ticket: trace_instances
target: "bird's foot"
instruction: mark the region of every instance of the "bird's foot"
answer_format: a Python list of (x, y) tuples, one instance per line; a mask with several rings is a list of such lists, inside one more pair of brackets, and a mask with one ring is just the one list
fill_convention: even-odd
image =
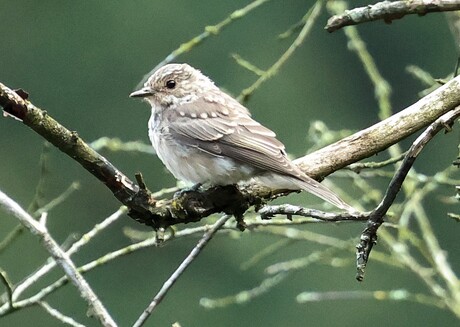
[(178, 198), (183, 196), (187, 194), (187, 193), (198, 192), (200, 188), (202, 185), (202, 183), (197, 183), (190, 187), (184, 188), (178, 191), (174, 194), (174, 198)]

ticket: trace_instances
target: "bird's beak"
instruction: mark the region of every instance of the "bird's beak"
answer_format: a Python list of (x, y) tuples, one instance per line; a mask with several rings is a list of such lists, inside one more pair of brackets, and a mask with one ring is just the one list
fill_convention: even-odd
[(141, 98), (153, 95), (153, 93), (152, 89), (148, 87), (145, 87), (143, 88), (133, 92), (128, 96), (133, 97), (141, 97)]

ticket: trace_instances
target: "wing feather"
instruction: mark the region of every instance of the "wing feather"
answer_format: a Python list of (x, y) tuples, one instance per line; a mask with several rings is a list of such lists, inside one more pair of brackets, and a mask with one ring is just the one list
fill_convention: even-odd
[[(302, 180), (303, 175), (296, 166), (287, 159), (283, 144), (276, 139), (276, 134), (251, 118), (248, 111), (235, 100), (227, 97), (225, 105), (216, 101), (207, 101), (205, 96), (185, 105), (181, 105), (180, 112), (169, 112), (169, 129), (174, 135), (178, 141), (217, 156), (226, 156), (238, 161), (251, 165), (263, 171), (268, 171), (291, 176)], [(228, 106), (235, 110), (227, 110)]]

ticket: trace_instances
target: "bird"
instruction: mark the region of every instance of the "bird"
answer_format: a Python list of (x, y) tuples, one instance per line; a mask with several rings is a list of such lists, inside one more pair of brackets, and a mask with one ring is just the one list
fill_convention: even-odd
[(276, 137), (274, 132), (253, 119), (248, 109), (232, 97), (217, 87), (213, 81), (198, 70), (185, 63), (172, 63), (160, 67), (148, 78), (143, 87), (131, 93), (129, 97), (145, 99), (151, 105), (151, 114), (148, 124), (149, 139), (159, 158), (175, 178), (196, 185), (229, 185), (253, 179), (259, 184), (273, 189), (304, 190), (330, 203), (338, 208), (351, 212), (356, 210), (341, 199), (336, 193), (307, 175), (287, 157), (284, 145)]

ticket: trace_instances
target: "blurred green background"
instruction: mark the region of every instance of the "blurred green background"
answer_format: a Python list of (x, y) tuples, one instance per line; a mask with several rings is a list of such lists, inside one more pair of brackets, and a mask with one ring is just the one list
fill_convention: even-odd
[[(0, 7), (1, 50), (0, 55), (0, 81), (12, 88), (23, 88), (29, 92), (31, 101), (86, 140), (92, 141), (103, 136), (117, 137), (125, 141), (140, 140), (147, 142), (147, 122), (150, 108), (144, 103), (128, 98), (144, 75), (181, 44), (202, 32), (205, 26), (216, 24), (235, 10), (249, 4), (249, 0), (151, 1), (60, 1), (2, 0)], [(409, 302), (379, 302), (372, 300), (327, 301), (303, 305), (296, 303), (295, 296), (302, 291), (385, 290), (404, 288), (414, 292), (428, 293), (427, 289), (409, 272), (371, 261), (363, 284), (355, 281), (354, 254), (348, 253), (349, 264), (339, 268), (318, 264), (296, 273), (269, 292), (246, 304), (211, 310), (204, 309), (198, 304), (201, 297), (223, 297), (258, 285), (265, 277), (264, 268), (271, 263), (301, 256), (325, 247), (306, 243), (294, 243), (247, 271), (240, 270), (240, 264), (279, 239), (263, 234), (246, 232), (232, 237), (218, 235), (174, 287), (146, 326), (169, 326), (177, 320), (184, 326), (350, 326), (354, 325), (393, 326), (458, 326), (458, 320), (448, 311)], [(319, 21), (306, 41), (276, 76), (261, 87), (247, 104), (256, 119), (273, 129), (295, 157), (307, 152), (306, 134), (311, 120), (322, 120), (332, 129), (362, 129), (378, 121), (374, 89), (356, 56), (347, 49), (347, 41), (342, 31), (329, 34), (323, 28), (329, 16), (324, 10)], [(220, 86), (235, 95), (255, 81), (257, 77), (236, 64), (230, 55), (236, 53), (262, 68), (268, 68), (285, 50), (294, 39), (276, 40), (278, 35), (300, 20), (314, 1), (272, 0), (178, 59), (200, 69)], [(437, 77), (444, 77), (453, 71), (458, 52), (443, 14), (431, 14), (424, 17), (411, 16), (387, 25), (379, 21), (359, 26), (359, 30), (384, 77), (391, 83), (393, 108), (399, 110), (415, 102), (422, 87), (404, 70), (407, 65), (415, 63)], [(197, 237), (168, 242), (164, 247), (143, 250), (92, 271), (86, 277), (121, 327), (131, 325), (164, 282), (196, 243)], [(83, 233), (116, 210), (120, 205), (106, 188), (65, 155), (53, 148), (49, 152), (49, 158), (44, 197), (47, 201), (60, 194), (75, 180), (81, 183), (81, 189), (49, 214), (48, 226), (58, 242), (64, 242), (70, 233)], [(26, 207), (32, 200), (40, 174), (39, 159), (43, 149), (43, 139), (13, 119), (0, 119), (0, 189)], [(0, 256), (0, 267), (6, 270), (14, 283), (20, 281), (48, 257), (35, 238), (26, 233)], [(141, 170), (150, 189), (155, 190), (174, 185), (175, 181), (155, 156), (138, 153), (116, 153), (104, 151), (105, 156), (130, 177)], [(75, 257), (76, 264), (81, 264), (130, 243), (121, 230), (127, 226), (148, 231), (125, 216)], [(430, 206), (429, 217), (454, 269), (459, 272), (458, 224), (445, 218), (446, 211), (456, 210), (434, 202)], [(458, 130), (438, 138), (428, 147), (416, 166), (423, 173), (432, 174), (450, 164), (457, 154)], [(49, 303), (86, 325), (97, 326), (96, 322), (85, 316), (85, 305), (73, 287), (67, 286), (48, 298)], [(0, 319), (0, 326), (58, 326), (62, 325), (38, 307), (31, 307)], [(358, 236), (364, 226), (360, 224), (334, 226), (326, 224), (304, 227), (310, 230), (346, 240)], [(0, 240), (17, 224), (14, 218), (0, 211)], [(454, 190), (442, 189), (442, 193), (452, 194)]]

